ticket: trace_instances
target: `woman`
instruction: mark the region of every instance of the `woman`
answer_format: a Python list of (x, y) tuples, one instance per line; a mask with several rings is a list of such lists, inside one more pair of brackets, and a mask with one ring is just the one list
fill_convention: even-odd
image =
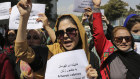
[(5, 39), (5, 44), (3, 48), (5, 54), (9, 54), (14, 53), (14, 44), (16, 36), (16, 31), (14, 30), (9, 30), (6, 32)]
[(15, 76), (15, 78), (17, 78), (16, 75), (17, 75), (15, 69), (16, 65), (15, 60), (16, 62), (16, 59), (14, 51), (14, 46), (16, 35), (16, 30), (8, 30), (5, 35), (5, 38), (3, 42), (4, 42), (3, 51), (2, 53), (6, 54), (9, 58), (9, 60), (14, 70)]
[(46, 40), (45, 33), (40, 30), (42, 29), (35, 29), (37, 30), (31, 29), (33, 30), (29, 30), (27, 34), (27, 38), (28, 42), (27, 40), (29, 46), (35, 46), (46, 45)]
[(136, 47), (135, 45), (135, 50), (139, 55), (140, 53), (140, 15), (133, 14), (129, 14), (131, 15), (128, 15), (124, 23), (124, 27), (128, 28), (128, 29), (131, 33), (133, 36), (135, 43)]
[[(101, 17), (100, 8), (100, 3), (95, 9), (97, 13), (93, 13), (93, 19), (94, 17), (93, 24), (93, 29), (94, 35), (93, 33), (94, 39), (94, 41), (96, 49), (100, 57), (101, 61), (100, 74), (101, 72), (102, 79), (139, 79), (140, 75), (140, 61), (140, 56), (133, 50), (134, 44), (133, 38), (129, 31), (125, 28), (121, 26), (117, 27), (114, 28), (112, 32), (112, 42), (108, 41), (104, 34), (103, 29)], [(99, 3), (102, 1), (98, 0), (98, 4)]]
[[(48, 59), (54, 55), (62, 52), (67, 51), (78, 49), (84, 49), (86, 53), (88, 60), (92, 59), (92, 53), (89, 53), (87, 43), (87, 38), (84, 29), (82, 25), (78, 19), (78, 18), (73, 15), (64, 15), (59, 18), (58, 19), (56, 24), (56, 28), (57, 32), (56, 31), (58, 41), (52, 45), (48, 45), (45, 49), (45, 46), (44, 48), (40, 46), (31, 48), (27, 45), (26, 36), (27, 22), (29, 18), (29, 16), (31, 11), (32, 3), (30, 0), (24, 1), (26, 0), (22, 0), (17, 4), (20, 14), (20, 22), (17, 35), (15, 46), (15, 50), (16, 54), (15, 55), (19, 58), (29, 63), (33, 70), (38, 72), (38, 73), (33, 75), (37, 76), (34, 78), (38, 78), (40, 79), (44, 78), (45, 71), (45, 67), (47, 60)], [(94, 77), (94, 79), (96, 79), (98, 76), (97, 72), (95, 69), (94, 70), (90, 64), (86, 69), (87, 69), (87, 74), (90, 79)], [(48, 20), (46, 24), (43, 23), (44, 26), (45, 24), (45, 28), (48, 27), (49, 27)], [(41, 55), (41, 53), (45, 53), (45, 55)], [(45, 56), (44, 58), (41, 56)], [(43, 52), (40, 52), (41, 51)]]
[[(35, 29), (37, 30), (32, 29), (30, 30), (28, 30), (27, 35), (27, 41), (28, 45), (33, 47), (34, 46), (41, 46), (45, 45), (45, 41), (46, 41), (44, 33), (40, 31), (42, 30), (38, 29)], [(29, 79), (27, 78), (32, 79), (33, 79), (33, 73), (37, 73), (35, 72), (33, 72), (33, 71), (28, 63), (22, 60), (19, 60), (19, 58), (17, 58), (16, 65), (16, 70), (18, 73), (17, 74), (18, 78), (22, 79), (26, 78)]]

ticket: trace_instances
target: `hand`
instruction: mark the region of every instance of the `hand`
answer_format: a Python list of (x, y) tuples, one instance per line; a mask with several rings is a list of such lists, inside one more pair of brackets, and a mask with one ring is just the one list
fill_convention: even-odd
[(92, 0), (93, 2), (94, 7), (96, 8), (100, 8), (101, 0)]
[(93, 66), (89, 65), (86, 67), (87, 75), (87, 77), (90, 79), (94, 79), (92, 78), (97, 79), (98, 75), (97, 71), (95, 71), (97, 70), (91, 67)]
[(84, 8), (85, 12), (85, 14), (86, 14), (89, 21), (90, 21), (90, 19), (93, 13), (91, 8), (89, 6), (88, 8)]
[(102, 15), (102, 20), (105, 21), (107, 20), (106, 16)]
[(137, 45), (135, 43), (134, 45), (134, 50), (138, 49), (137, 48)]
[(102, 15), (102, 20), (106, 22), (106, 24), (109, 24), (109, 22), (106, 17), (107, 16)]
[(87, 15), (84, 13), (83, 12), (82, 19), (81, 23), (82, 23), (87, 19)]
[(39, 15), (39, 19), (38, 17), (37, 20), (39, 23), (41, 21), (43, 23), (43, 27), (45, 30), (47, 26), (48, 28), (50, 23), (49, 24), (48, 19), (44, 13), (40, 13)]
[(11, 14), (12, 8), (9, 8), (9, 14)]
[(20, 0), (17, 5), (18, 9), (20, 13), (20, 16), (25, 17), (29, 17), (30, 15), (30, 14), (32, 7), (32, 1), (30, 0)]

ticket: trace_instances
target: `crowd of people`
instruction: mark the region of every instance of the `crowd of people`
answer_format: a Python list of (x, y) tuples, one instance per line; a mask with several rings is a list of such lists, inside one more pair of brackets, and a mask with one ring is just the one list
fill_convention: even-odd
[[(140, 15), (132, 14), (128, 15), (125, 21), (123, 26), (112, 26), (110, 22), (108, 21), (106, 16), (102, 15), (100, 9), (101, 0), (92, 0), (94, 7), (93, 11), (90, 7), (85, 8), (85, 11), (82, 16), (82, 20), (80, 21), (77, 16), (72, 14), (68, 14), (62, 15), (58, 17), (55, 26), (55, 30), (52, 29), (49, 24), (50, 24), (46, 15), (41, 13), (40, 12), (39, 17), (36, 21), (43, 23), (43, 29), (37, 29), (27, 30), (27, 25), (29, 17), (31, 12), (32, 6), (32, 0), (20, 0), (17, 4), (18, 9), (20, 13), (20, 20), (18, 29), (14, 30), (10, 29), (5, 32), (6, 35), (0, 34), (0, 79), (43, 79), (48, 77), (45, 77), (46, 64), (49, 59), (53, 56), (60, 53), (80, 49), (84, 49), (89, 65), (85, 69), (88, 78), (91, 79), (139, 79), (140, 77), (140, 20)], [(102, 21), (106, 22), (107, 28), (107, 34), (104, 33), (103, 28)]]

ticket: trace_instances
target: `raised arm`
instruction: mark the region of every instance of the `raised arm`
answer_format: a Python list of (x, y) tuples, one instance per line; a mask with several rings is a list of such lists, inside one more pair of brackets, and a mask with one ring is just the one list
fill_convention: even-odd
[(33, 51), (29, 46), (28, 48), (27, 39), (26, 41), (27, 37), (26, 32), (27, 28), (27, 24), (30, 14), (32, 8), (32, 4), (31, 0), (20, 0), (17, 5), (18, 9), (20, 13), (20, 20), (18, 30), (16, 39), (15, 44), (15, 56), (16, 56), (21, 59), (29, 63), (31, 63), (33, 60), (35, 56), (34, 52)]
[(102, 16), (100, 12), (100, 8), (101, 0), (93, 0), (94, 7), (93, 16), (93, 33), (94, 31), (93, 35), (94, 39), (94, 44), (96, 48), (97, 52), (102, 59), (103, 55), (103, 54), (107, 49), (111, 43), (110, 41), (106, 39), (103, 29), (102, 20), (101, 16)]
[(94, 8), (100, 8), (101, 0), (92, 0), (93, 2)]
[(20, 0), (17, 5), (18, 9), (20, 13), (20, 21), (17, 34), (16, 41), (17, 42), (24, 42), (25, 41), (27, 36), (26, 35), (27, 24), (30, 14), (32, 8), (32, 4), (31, 0)]
[(49, 26), (49, 24), (48, 19), (44, 13), (40, 13), (39, 15), (39, 19), (38, 17), (37, 21), (41, 21), (43, 23), (43, 27), (47, 32), (49, 36), (50, 37), (52, 42), (54, 43), (56, 39), (55, 31)]

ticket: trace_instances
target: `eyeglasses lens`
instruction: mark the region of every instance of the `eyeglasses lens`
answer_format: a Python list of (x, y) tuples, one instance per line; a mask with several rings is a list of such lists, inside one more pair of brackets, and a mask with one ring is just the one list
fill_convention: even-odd
[(74, 28), (67, 28), (65, 33), (64, 30), (60, 30), (56, 32), (56, 34), (57, 38), (62, 40), (63, 38), (64, 40), (64, 34), (66, 33), (70, 39), (71, 38), (72, 38), (76, 36), (76, 30), (78, 29)]
[(118, 43), (121, 43), (123, 40), (124, 38), (126, 42), (130, 42), (131, 40), (131, 36), (126, 36), (124, 37), (115, 37), (115, 41)]

